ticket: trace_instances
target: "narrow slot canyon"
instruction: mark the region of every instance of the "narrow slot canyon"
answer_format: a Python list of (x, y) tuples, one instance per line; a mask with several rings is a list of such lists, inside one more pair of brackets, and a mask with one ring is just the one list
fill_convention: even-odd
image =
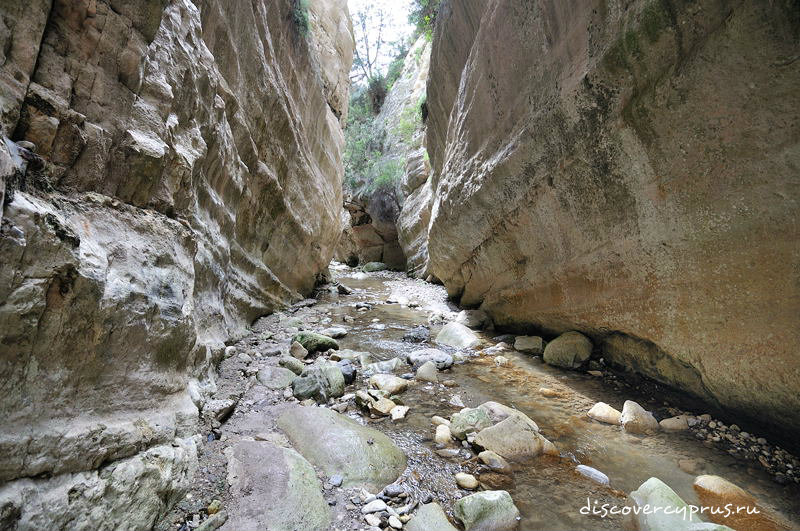
[(785, 531), (800, 529), (800, 5), (796, 0), (7, 0), (0, 2), (0, 327), (0, 531), (593, 531)]

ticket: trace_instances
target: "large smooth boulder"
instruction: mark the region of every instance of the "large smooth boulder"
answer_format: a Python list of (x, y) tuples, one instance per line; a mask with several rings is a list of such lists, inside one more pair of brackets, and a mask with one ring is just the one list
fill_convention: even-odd
[(570, 369), (579, 367), (591, 357), (592, 347), (592, 343), (587, 337), (580, 333), (575, 331), (571, 331), (563, 334), (547, 344), (544, 350), (543, 359), (548, 364)]
[(520, 416), (510, 416), (504, 420), (477, 433), (474, 438), (475, 444), (486, 450), (492, 451), (506, 459), (517, 461), (526, 460), (538, 456), (543, 453), (546, 439)]
[(450, 346), (461, 349), (464, 348), (471, 348), (479, 343), (479, 339), (475, 333), (469, 328), (456, 322), (451, 322), (444, 326), (440, 332), (436, 335), (436, 342), (441, 344)]
[(364, 272), (375, 272), (382, 271), (387, 269), (387, 264), (380, 262), (370, 262), (365, 264), (362, 268)]
[(404, 527), (405, 531), (458, 531), (449, 521), (446, 515), (440, 505), (436, 503), (430, 503), (420, 506), (409, 522)]
[(345, 380), (341, 369), (337, 364), (320, 358), (315, 361), (312, 365), (306, 367), (301, 374), (292, 381), (293, 395), (299, 399), (313, 398), (319, 401), (325, 402), (330, 398), (340, 397), (344, 394)]
[(228, 510), (229, 516), (222, 531), (238, 531), (264, 529), (323, 531), (329, 529), (331, 518), (329, 507), (322, 495), (322, 486), (311, 464), (293, 449), (283, 448), (264, 441), (241, 441), (234, 446), (228, 460), (228, 478), (233, 506)]
[(624, 403), (622, 412), (619, 420), (626, 432), (637, 434), (644, 434), (658, 431), (660, 427), (658, 422), (651, 413), (647, 411), (640, 405), (633, 401), (628, 400)]
[(293, 341), (297, 342), (310, 353), (323, 352), (331, 349), (338, 350), (339, 348), (338, 342), (332, 338), (319, 333), (311, 332), (300, 332), (293, 337)]
[[(791, 529), (790, 525), (762, 506), (756, 498), (737, 485), (719, 476), (711, 475), (702, 475), (695, 478), (693, 488), (699, 498), (701, 507), (708, 508), (706, 513), (711, 521), (722, 525), (726, 525), (738, 531), (783, 531)], [(736, 509), (727, 512), (726, 507), (742, 507), (746, 509), (738, 513)], [(748, 514), (748, 509), (753, 514)]]
[[(631, 505), (639, 510), (631, 514), (639, 531), (733, 531), (728, 527), (712, 523), (702, 522), (696, 514), (692, 514), (688, 505), (667, 485), (657, 478), (652, 477), (646, 481), (636, 490), (630, 493), (629, 498)], [(663, 508), (655, 511), (655, 507)]]
[(457, 501), (454, 507), (454, 514), (463, 524), (466, 531), (512, 531), (518, 528), (519, 511), (515, 505), (509, 493), (505, 491), (484, 491), (464, 497)]
[(439, 370), (444, 370), (449, 368), (453, 365), (454, 361), (452, 356), (440, 350), (432, 348), (415, 350), (407, 355), (407, 362), (415, 368), (417, 368), (429, 361), (433, 362)]
[(402, 451), (384, 434), (371, 428), (363, 426), (349, 418), (329, 409), (323, 408), (298, 406), (289, 409), (278, 418), (278, 425), (290, 440), (295, 449), (314, 465), (329, 476), (337, 474), (344, 476), (344, 487), (361, 487), (373, 492), (379, 491), (387, 485), (395, 481), (406, 467), (406, 458)]

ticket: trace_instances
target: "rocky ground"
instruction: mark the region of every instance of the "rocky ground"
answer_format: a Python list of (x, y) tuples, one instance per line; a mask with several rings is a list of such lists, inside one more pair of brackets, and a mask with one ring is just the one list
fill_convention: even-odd
[[(720, 445), (737, 459), (760, 463), (783, 484), (796, 482), (798, 462), (792, 455), (734, 426), (663, 405), (648, 412), (636, 402), (626, 401), (621, 411), (570, 393), (568, 377), (624, 391), (628, 381), (591, 356), (592, 344), (580, 336), (563, 336), (549, 343), (535, 337), (498, 336), (491, 331), (473, 332), (492, 325), (478, 312), (462, 312), (448, 303), (442, 287), (385, 271), (367, 273), (335, 265), (334, 281), (311, 298), (256, 322), (249, 337), (228, 347), (216, 381), (217, 391), (203, 409), (204, 435), (196, 483), (181, 503), (157, 527), (160, 531), (273, 529), (405, 529), (421, 531), (456, 529), (514, 530), (519, 524), (547, 526), (548, 511), (567, 512), (568, 508), (540, 508), (539, 521), (530, 514), (530, 489), (546, 489), (554, 499), (567, 500), (576, 495), (623, 506), (629, 494), (601, 471), (602, 463), (580, 444), (572, 444), (576, 423), (613, 424), (620, 433), (648, 450), (654, 432), (691, 432), (719, 453)], [(552, 401), (574, 414), (564, 423), (551, 422), (544, 412), (534, 419), (507, 404), (509, 395), (491, 396), (473, 384), (487, 377), (526, 389), (516, 360), (525, 357), (555, 366), (581, 369), (581, 373), (556, 371), (537, 380), (537, 388), (526, 390), (538, 400)], [(640, 486), (641, 499), (649, 499), (670, 488), (661, 482)], [(591, 528), (617, 529), (626, 523), (619, 517), (591, 520)], [(685, 473), (699, 474), (705, 469), (701, 458), (677, 463)], [(585, 520), (558, 517), (558, 526), (588, 525)]]

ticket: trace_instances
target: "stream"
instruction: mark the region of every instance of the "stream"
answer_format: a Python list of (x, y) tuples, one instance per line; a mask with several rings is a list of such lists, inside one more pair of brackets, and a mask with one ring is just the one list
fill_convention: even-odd
[[(440, 383), (414, 382), (397, 402), (410, 408), (404, 420), (392, 421), (387, 417), (371, 418), (352, 404), (345, 414), (388, 435), (408, 457), (408, 467), (398, 480), (413, 499), (438, 501), (451, 517), (454, 502), (470, 493), (457, 487), (452, 476), (459, 471), (475, 474), (485, 487), (509, 491), (521, 514), (520, 531), (622, 529), (630, 524), (621, 516), (603, 518), (580, 513), (590, 500), (624, 507), (627, 495), (650, 477), (658, 477), (690, 504), (700, 504), (692, 485), (697, 474), (720, 475), (756, 496), (762, 506), (779, 515), (796, 529), (800, 527), (800, 489), (797, 484), (780, 485), (756, 463), (743, 461), (698, 438), (691, 430), (643, 436), (628, 434), (620, 427), (589, 420), (585, 413), (599, 400), (621, 410), (624, 400), (634, 400), (652, 412), (667, 407), (657, 396), (647, 396), (625, 385), (612, 386), (603, 378), (576, 371), (566, 371), (544, 364), (541, 358), (507, 349), (500, 354), (509, 361), (498, 365), (496, 356), (483, 354), (482, 350), (496, 344), (497, 331), (477, 332), (482, 342), (451, 369), (440, 373)], [(332, 326), (344, 326), (349, 333), (338, 341), (341, 348), (369, 352), (376, 361), (400, 357), (412, 351), (433, 346), (457, 355), (455, 349), (435, 344), (433, 339), (447, 320), (452, 320), (459, 309), (447, 301), (444, 288), (391, 272), (365, 273), (344, 266), (332, 267), (335, 279), (353, 290), (351, 295), (339, 295), (333, 290), (322, 292), (315, 305), (261, 319), (254, 328), (254, 337), (269, 331), (270, 343), (286, 346), (299, 321), (312, 330)], [(557, 446), (561, 457), (542, 456), (524, 465), (516, 465), (512, 477), (486, 472), (470, 450), (462, 448), (457, 456), (441, 456), (433, 439), (432, 416), (448, 417), (462, 408), (475, 407), (487, 401), (496, 401), (522, 411), (538, 424), (543, 435)], [(259, 414), (260, 428), (273, 426), (268, 411), (294, 399), (276, 391), (266, 397), (263, 387), (248, 388), (230, 419), (221, 428), (221, 440), (208, 441), (201, 455), (202, 480), (161, 529), (173, 529), (214, 498), (230, 504), (225, 482), (225, 447), (251, 432), (252, 414)], [(336, 529), (367, 529), (357, 509), (348, 503), (352, 493), (331, 491), (325, 493), (336, 514)], [(574, 471), (577, 464), (592, 466), (610, 477), (610, 486), (599, 485)], [(409, 329), (421, 325), (430, 326), (430, 340), (424, 345), (402, 340)], [(362, 374), (346, 393), (367, 387)], [(240, 345), (264, 347), (262, 339), (247, 338)], [(404, 363), (394, 374), (408, 373), (410, 368)], [(223, 370), (220, 385), (225, 386)]]

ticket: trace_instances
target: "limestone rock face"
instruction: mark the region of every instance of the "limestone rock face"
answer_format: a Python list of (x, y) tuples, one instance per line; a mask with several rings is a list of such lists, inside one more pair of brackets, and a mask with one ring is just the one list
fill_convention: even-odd
[[(156, 459), (127, 468), (129, 491), (102, 475), (116, 463), (137, 463), (157, 448), (168, 448), (196, 433), (197, 410), (215, 389), (208, 368), (222, 358), (226, 340), (237, 338), (255, 318), (306, 294), (329, 262), (341, 228), (342, 130), (334, 109), (343, 114), (346, 88), (330, 82), (349, 70), (348, 16), (343, 1), (319, 0), (313, 12), (324, 28), (339, 28), (329, 36), (343, 64), (317, 56), (317, 50), (331, 47), (300, 31), (291, 16), (293, 1), (151, 0), (125, 3), (114, 0), (34, 0), (0, 5), (0, 133), (11, 140), (35, 144), (35, 155), (8, 140), (0, 142), (0, 191), (5, 195), (0, 232), (0, 366), (1, 381), (0, 482), (8, 482), (0, 496), (10, 494), (22, 524), (35, 517), (41, 529), (146, 529), (189, 479), (195, 448), (163, 453)], [(69, 490), (76, 481), (106, 489), (101, 512)], [(50, 499), (56, 511), (43, 513), (28, 494), (33, 480), (40, 499)], [(116, 506), (135, 506), (142, 512), (133, 520)], [(70, 518), (85, 518), (106, 518), (83, 526)]]
[(789, 119), (800, 105), (800, 72), (796, 67), (796, 11), (786, 3), (677, 3), (670, 11), (657, 2), (557, 2), (546, 0), (489, 0), (485, 2), (448, 2), (437, 17), (428, 87), (427, 147), (432, 165), (428, 250), (431, 271), (464, 306), (482, 308), (502, 327), (534, 325), (544, 333), (556, 335), (574, 329), (589, 335), (607, 360), (632, 367), (646, 375), (775, 426), (800, 426), (799, 358), (800, 332), (796, 324), (800, 299), (796, 177), (798, 162), (798, 125)]
[(381, 166), (383, 175), (391, 175), (394, 182), (374, 188), (365, 183), (353, 183), (350, 200), (344, 203), (350, 214), (352, 226), (346, 229), (337, 251), (337, 260), (350, 263), (356, 262), (382, 261), (395, 270), (406, 268), (417, 273), (424, 261), (420, 253), (427, 254), (423, 251), (425, 239), (418, 239), (406, 230), (410, 224), (402, 219), (404, 215), (412, 219), (418, 216), (416, 206), (406, 209), (403, 205), (407, 198), (427, 181), (430, 166), (424, 146), (424, 125), (421, 108), (425, 100), (431, 43), (422, 35), (411, 47), (406, 56), (401, 73), (388, 92), (376, 121), (377, 128), (384, 137), (382, 158), (375, 163)]

